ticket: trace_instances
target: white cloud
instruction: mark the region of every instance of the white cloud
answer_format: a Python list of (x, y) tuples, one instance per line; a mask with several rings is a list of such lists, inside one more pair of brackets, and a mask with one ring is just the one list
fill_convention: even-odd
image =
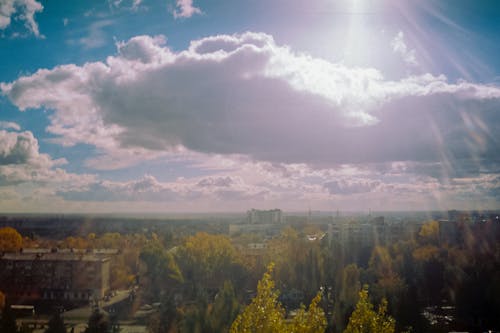
[(4, 130), (0, 130), (0, 186), (27, 183), (62, 183), (67, 182), (78, 183), (92, 180), (95, 176), (87, 175), (77, 175), (68, 173), (64, 170), (58, 167), (67, 163), (66, 159), (53, 159), (48, 155), (39, 152), (38, 140), (33, 135), (30, 131), (18, 132), (11, 132)]
[[(238, 167), (216, 172), (211, 176), (175, 179), (175, 181), (161, 182), (154, 177), (147, 175), (140, 179), (125, 182), (91, 181), (81, 186), (60, 187), (55, 194), (71, 202), (99, 202), (111, 205), (121, 202), (134, 202), (134, 207), (142, 207), (146, 202), (157, 206), (153, 209), (171, 209), (188, 211), (192, 209), (214, 211), (233, 209), (242, 211), (251, 206), (267, 208), (278, 206), (286, 210), (306, 209), (309, 202), (314, 209), (328, 210), (338, 207), (345, 209), (357, 210), (369, 207), (376, 209), (410, 209), (415, 208), (446, 209), (460, 201), (464, 209), (480, 206), (476, 204), (482, 200), (490, 204), (497, 201), (500, 194), (500, 177), (496, 175), (484, 175), (452, 178), (447, 182), (443, 182), (436, 178), (406, 171), (410, 165), (372, 165), (368, 166), (344, 165), (334, 169), (314, 169), (306, 165), (290, 164), (273, 164), (266, 162), (255, 162), (242, 160), (236, 162)], [(463, 202), (468, 197), (471, 201)]]
[(126, 42), (118, 42), (117, 47), (119, 55), (125, 59), (132, 61), (138, 61), (145, 64), (155, 62), (161, 62), (169, 59), (162, 59), (163, 52), (162, 48), (166, 43), (166, 37), (162, 35), (158, 35), (151, 38), (144, 38), (141, 36), (132, 38)]
[(31, 132), (27, 131), (19, 133), (17, 132), (9, 132), (4, 130), (0, 130), (0, 165), (15, 164), (21, 164), (26, 163), (42, 165), (50, 164), (52, 162), (48, 156), (39, 154), (38, 149), (38, 141), (36, 140)]
[(111, 20), (104, 19), (92, 23), (89, 27), (87, 36), (79, 39), (78, 43), (82, 45), (87, 49), (91, 49), (100, 47), (106, 44), (108, 40), (105, 33), (104, 34), (104, 29), (112, 24)]
[(240, 35), (220, 35), (193, 41), (188, 49), (175, 53), (166, 46), (164, 37), (137, 36), (126, 42), (117, 43), (118, 53), (103, 62), (59, 66), (49, 70), (43, 69), (10, 83), (0, 83), (1, 90), (22, 110), (42, 107), (53, 110), (47, 130), (59, 137), (54, 141), (66, 145), (84, 143), (96, 146), (101, 155), (86, 163), (96, 167), (121, 167), (167, 154), (181, 154), (192, 152), (230, 156), (247, 156), (253, 159), (282, 163), (305, 163), (325, 167), (347, 163), (408, 161), (459, 162), (472, 156), (479, 159), (500, 157), (496, 143), (500, 140), (499, 117), (495, 111), (500, 103), (500, 88), (466, 82), (450, 83), (445, 77), (428, 74), (407, 77), (397, 81), (386, 80), (380, 71), (370, 68), (352, 68), (292, 51), (289, 47), (277, 45), (271, 36), (260, 33), (245, 33)]
[(0, 3), (0, 29), (4, 29), (8, 27), (11, 23), (13, 19), (16, 20), (24, 21), (26, 28), (37, 37), (44, 37), (40, 34), (37, 22), (35, 20), (34, 15), (38, 12), (43, 12), (43, 5), (39, 2), (35, 0), (2, 0)]
[(142, 0), (133, 0), (132, 3), (132, 10), (137, 10), (141, 4), (142, 2)]
[(0, 4), (0, 29), (4, 29), (11, 24), (11, 16), (16, 12), (16, 8), (14, 6), (14, 1), (2, 1)]
[(156, 202), (167, 202), (206, 201), (213, 202), (246, 200), (253, 197), (259, 197), (261, 201), (265, 199), (266, 190), (256, 186), (246, 184), (241, 178), (228, 176), (224, 177), (215, 176), (211, 177), (188, 179), (179, 179), (174, 182), (161, 183), (154, 176), (146, 175), (142, 179), (125, 182), (97, 181), (88, 183), (87, 186), (62, 189), (58, 190), (58, 195), (67, 200), (74, 201), (111, 201)]
[(12, 130), (20, 131), (21, 129), (20, 125), (14, 122), (0, 121), (0, 129), (14, 129)]
[(405, 63), (409, 65), (414, 66), (418, 65), (418, 62), (415, 55), (416, 51), (413, 49), (409, 49), (405, 41), (404, 34), (401, 30), (395, 36), (391, 42), (391, 44), (393, 51), (401, 56)]
[(473, 174), (469, 172), (462, 175), (452, 175), (448, 178), (425, 175), (427, 166), (412, 162), (396, 162), (388, 164), (338, 165), (333, 168), (318, 168), (305, 164), (296, 164), (260, 162), (243, 157), (209, 156), (198, 164), (207, 171), (212, 170), (211, 175), (188, 178), (179, 178), (173, 181), (161, 182), (149, 174), (137, 180), (123, 181), (99, 180), (96, 176), (71, 174), (59, 167), (67, 162), (63, 159), (55, 160), (39, 151), (38, 142), (30, 131), (16, 132), (0, 131), (0, 195), (10, 206), (3, 202), (0, 207), (10, 208), (19, 206), (20, 210), (54, 207), (54, 203), (72, 210), (99, 209), (103, 211), (112, 211), (122, 203), (129, 203), (123, 211), (172, 209), (181, 211), (198, 210), (244, 210), (250, 206), (267, 208), (277, 206), (287, 209), (306, 209), (307, 203), (312, 203), (315, 209), (332, 209), (337, 206), (346, 209), (362, 209), (369, 206), (375, 209), (396, 209), (416, 207), (440, 208), (446, 209), (450, 203), (464, 201), (464, 207), (473, 207), (476, 202), (497, 202), (500, 195), (500, 177), (496, 174)]
[(193, 6), (193, 0), (176, 0), (176, 4), (177, 8), (178, 9), (174, 10), (173, 14), (175, 18), (188, 18), (196, 14), (202, 14), (202, 10), (197, 7)]
[(108, 2), (111, 7), (118, 8), (123, 8), (128, 9), (133, 11), (137, 11), (141, 6), (143, 0), (132, 0), (128, 1), (120, 0), (108, 0)]

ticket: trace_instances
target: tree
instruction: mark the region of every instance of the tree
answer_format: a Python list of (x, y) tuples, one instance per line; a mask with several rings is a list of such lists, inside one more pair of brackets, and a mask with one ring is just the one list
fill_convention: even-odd
[(0, 229), (0, 251), (5, 251), (9, 252), (18, 251), (22, 246), (22, 237), (20, 233), (15, 229), (11, 227), (4, 227)]
[(199, 289), (197, 294), (195, 298), (195, 302), (193, 304), (185, 306), (183, 310), (183, 317), (181, 321), (180, 320), (179, 331), (181, 333), (206, 333), (211, 332), (208, 321), (208, 315), (210, 308), (208, 301), (208, 296), (203, 289)]
[(0, 310), (3, 311), (5, 304), (5, 297), (4, 293), (0, 291)]
[(146, 298), (157, 301), (167, 285), (171, 285), (183, 282), (183, 277), (177, 264), (172, 255), (163, 247), (159, 241), (152, 241), (143, 248), (140, 254), (140, 259), (145, 265), (146, 271), (143, 271), (140, 279), (141, 283), (145, 290)]
[(424, 224), (423, 224), (420, 230), (418, 235), (421, 242), (425, 244), (432, 244), (437, 245), (439, 241), (439, 223), (436, 221), (430, 221)]
[(108, 333), (109, 331), (109, 321), (107, 315), (100, 310), (100, 309), (96, 307), (89, 318), (86, 330), (85, 329), (84, 333)]
[(303, 305), (295, 318), (288, 323), (285, 319), (285, 311), (278, 299), (279, 293), (275, 288), (275, 284), (271, 277), (273, 265), (271, 264), (261, 280), (259, 281), (256, 296), (252, 301), (236, 319), (230, 328), (230, 332), (235, 333), (249, 333), (253, 332), (258, 333), (284, 332), (299, 333), (323, 333), (327, 324), (324, 312), (319, 305), (322, 294), (318, 293), (311, 303), (307, 311)]
[(226, 281), (221, 289), (216, 296), (215, 301), (211, 309), (208, 320), (211, 331), (216, 332), (227, 332), (238, 314), (240, 309), (240, 305), (237, 300), (233, 286), (230, 281)]
[(82, 237), (76, 237), (70, 236), (66, 238), (60, 243), (60, 247), (66, 248), (85, 249), (89, 248), (89, 243), (87, 239)]
[(173, 295), (170, 293), (164, 293), (161, 298), (161, 303), (158, 312), (153, 315), (148, 322), (148, 331), (152, 333), (160, 333), (169, 332), (171, 328), (175, 326), (179, 316), (175, 303)]
[(319, 292), (312, 301), (307, 312), (303, 304), (296, 316), (291, 323), (291, 327), (290, 332), (301, 333), (320, 333), (324, 332), (327, 325), (327, 321), (323, 310), (319, 304), (321, 300), (321, 295)]
[[(200, 333), (209, 333), (228, 332), (232, 323), (238, 314), (240, 307), (235, 294), (231, 281), (226, 281), (215, 297), (215, 301), (209, 304), (209, 297), (203, 288), (198, 290), (195, 300), (192, 304), (183, 306), (179, 311), (183, 317), (179, 322), (179, 332)], [(166, 333), (168, 330), (164, 330)]]
[(193, 284), (203, 283), (204, 287), (218, 290), (226, 280), (230, 280), (235, 283), (244, 276), (243, 272), (244, 268), (241, 258), (228, 237), (223, 235), (214, 235), (203, 232), (199, 232), (193, 236), (188, 237), (177, 253), (178, 262), (181, 266), (184, 278)]
[(268, 270), (264, 274), (262, 279), (258, 282), (257, 295), (253, 298), (251, 302), (237, 318), (233, 323), (230, 330), (231, 333), (243, 333), (258, 332), (262, 333), (285, 332), (285, 311), (278, 300), (279, 293), (275, 288), (275, 284), (271, 277), (271, 273), (274, 265), (270, 264)]
[(6, 304), (4, 308), (3, 307), (2, 315), (0, 321), (0, 332), (5, 333), (16, 333), (18, 332), (15, 315), (11, 309), (10, 304)]
[(394, 268), (394, 263), (388, 248), (380, 246), (375, 246), (372, 253), (369, 263), (369, 267), (367, 273), (371, 275), (370, 278), (372, 299), (378, 301), (382, 300), (384, 298), (388, 300), (390, 305), (389, 312), (395, 315), (398, 314), (401, 308), (401, 302), (404, 297), (407, 287), (404, 281)]
[(44, 333), (66, 333), (66, 330), (63, 318), (61, 317), (59, 312), (56, 312), (51, 318), (48, 323), (48, 326)]
[(392, 259), (390, 254), (387, 248), (382, 246), (375, 246), (372, 252), (369, 262), (369, 270), (374, 274), (376, 278), (380, 278), (390, 276), (394, 274), (392, 266)]
[[(267, 243), (266, 261), (276, 263), (274, 275), (278, 286), (286, 286), (284, 292), (294, 289), (300, 290), (308, 297), (314, 297), (319, 287), (325, 284), (325, 279), (323, 259), (319, 240), (313, 241), (306, 239), (306, 233), (319, 234), (317, 227), (307, 226), (305, 230), (299, 234), (297, 230), (292, 227), (287, 227), (283, 229), (280, 236), (274, 238)], [(291, 304), (287, 302), (283, 304), (286, 307), (295, 307), (299, 304)]]
[(345, 326), (349, 315), (355, 307), (358, 297), (359, 290), (361, 289), (360, 278), (360, 269), (355, 263), (345, 266), (342, 270), (335, 286), (336, 294), (333, 317), (333, 325), (335, 325), (337, 331), (341, 331)]
[(384, 298), (379, 306), (378, 311), (374, 311), (374, 307), (368, 299), (368, 287), (365, 285), (363, 289), (359, 293), (359, 299), (355, 309), (349, 319), (348, 325), (344, 332), (345, 333), (395, 333), (395, 320), (387, 314), (387, 302)]

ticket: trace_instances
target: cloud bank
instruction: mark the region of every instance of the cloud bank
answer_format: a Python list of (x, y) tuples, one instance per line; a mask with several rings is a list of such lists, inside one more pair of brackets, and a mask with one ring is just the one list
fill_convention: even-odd
[(285, 46), (278, 46), (270, 35), (259, 33), (247, 33), (239, 35), (220, 35), (193, 41), (188, 49), (175, 53), (166, 46), (164, 37), (139, 36), (118, 44), (118, 54), (107, 58), (105, 62), (88, 63), (82, 66), (66, 65), (41, 70), (10, 83), (1, 83), (1, 89), (20, 110), (41, 107), (53, 110), (48, 131), (59, 136), (59, 142), (65, 145), (84, 143), (94, 145), (107, 154), (120, 150), (141, 150), (152, 152), (184, 150), (225, 155), (240, 154), (259, 160), (288, 163), (306, 163), (320, 165), (397, 161), (456, 161), (472, 158), (498, 158), (499, 124), (496, 108), (500, 103), (500, 88), (466, 82), (449, 83), (445, 77), (428, 74), (408, 77), (397, 81), (385, 80), (381, 73), (371, 68), (350, 68), (295, 52)]
[[(297, 206), (309, 202), (340, 207), (362, 202), (374, 208), (431, 207), (453, 203), (488, 205), (498, 203), (500, 195), (500, 117), (500, 88), (494, 85), (478, 84), (465, 81), (451, 82), (444, 76), (428, 74), (408, 76), (399, 80), (387, 80), (379, 70), (371, 68), (355, 68), (313, 57), (276, 43), (271, 35), (249, 32), (244, 34), (212, 36), (193, 41), (184, 51), (171, 51), (164, 36), (139, 36), (117, 43), (117, 52), (101, 62), (92, 62), (79, 66), (71, 64), (41, 70), (8, 83), (0, 83), (0, 89), (20, 110), (35, 109), (49, 110), (49, 124), (47, 131), (56, 137), (51, 141), (67, 147), (82, 143), (94, 146), (99, 154), (87, 160), (87, 166), (97, 169), (124, 168), (146, 160), (168, 157), (191, 158), (199, 163), (197, 168), (211, 171), (211, 176), (162, 182), (149, 175), (130, 181), (108, 181), (89, 176), (78, 177), (56, 167), (63, 163), (38, 152), (37, 140), (14, 123), (0, 123), (0, 128), (19, 132), (1, 131), (0, 152), (2, 182), (11, 184), (28, 181), (34, 167), (39, 175), (33, 181), (55, 178), (54, 172), (61, 172), (61, 179), (75, 179), (56, 188), (55, 195), (71, 202), (130, 202), (183, 203), (216, 202), (245, 202), (245, 206), (265, 199), (269, 204)], [(411, 58), (412, 50), (407, 49), (402, 33), (393, 44), (394, 51)]]

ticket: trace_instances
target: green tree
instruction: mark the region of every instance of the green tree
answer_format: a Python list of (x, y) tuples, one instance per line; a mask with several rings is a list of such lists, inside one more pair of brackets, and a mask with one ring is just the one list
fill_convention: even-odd
[(356, 304), (358, 298), (358, 294), (361, 288), (360, 279), (361, 269), (354, 263), (346, 266), (342, 269), (336, 282), (336, 291), (333, 317), (333, 321), (332, 325), (336, 326), (336, 331), (340, 332), (345, 326), (345, 324), (349, 315), (353, 310)]
[(240, 309), (240, 305), (237, 300), (233, 286), (230, 281), (226, 281), (223, 286), (223, 287), (216, 296), (215, 301), (211, 309), (209, 316), (209, 324), (211, 331), (216, 332), (227, 332), (238, 314)]
[(345, 333), (395, 333), (395, 320), (387, 314), (387, 301), (383, 299), (376, 312), (373, 305), (368, 298), (368, 287), (365, 285), (363, 289), (359, 293), (359, 299), (355, 309), (349, 319), (348, 325), (344, 332)]
[(231, 281), (226, 281), (223, 286), (216, 295), (214, 303), (209, 303), (209, 297), (203, 289), (199, 289), (196, 297), (196, 301), (191, 305), (186, 306), (182, 308), (183, 316), (179, 323), (180, 332), (199, 333), (211, 333), (228, 332), (232, 323), (238, 314), (240, 307), (235, 294)]
[(211, 332), (208, 320), (208, 314), (210, 310), (210, 306), (208, 302), (208, 296), (203, 290), (199, 290), (195, 300), (194, 304), (186, 306), (184, 315), (182, 320), (180, 323), (180, 333), (207, 333)]
[(66, 333), (66, 330), (63, 318), (61, 317), (59, 312), (56, 312), (51, 318), (48, 323), (48, 326), (44, 333)]
[(170, 332), (171, 328), (175, 326), (178, 319), (178, 312), (175, 303), (173, 295), (170, 293), (164, 293), (161, 298), (161, 304), (158, 312), (153, 315), (148, 322), (148, 331), (152, 333), (161, 333)]
[(144, 288), (146, 296), (152, 300), (158, 300), (167, 285), (173, 285), (183, 281), (183, 276), (178, 266), (171, 253), (170, 253), (163, 247), (159, 241), (152, 241), (145, 246), (140, 254), (140, 258), (146, 269), (141, 273), (141, 283)]

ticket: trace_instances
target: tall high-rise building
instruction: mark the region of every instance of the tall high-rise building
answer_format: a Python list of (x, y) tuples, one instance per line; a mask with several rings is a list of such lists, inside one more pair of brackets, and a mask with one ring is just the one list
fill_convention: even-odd
[(248, 224), (279, 224), (283, 223), (283, 218), (281, 209), (263, 210), (252, 209), (247, 212)]

